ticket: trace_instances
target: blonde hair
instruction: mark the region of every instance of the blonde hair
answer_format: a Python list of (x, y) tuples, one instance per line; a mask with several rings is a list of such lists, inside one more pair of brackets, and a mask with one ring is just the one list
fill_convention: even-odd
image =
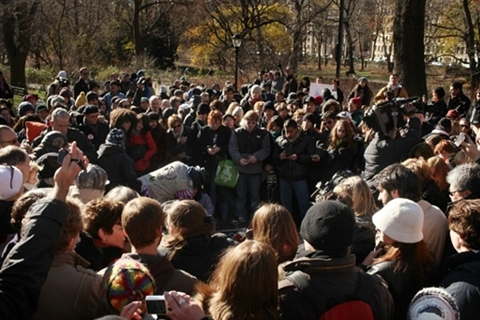
[(289, 211), (283, 206), (279, 204), (268, 203), (261, 206), (254, 214), (252, 221), (253, 238), (257, 241), (269, 244), (274, 249), (278, 265), (279, 263), (293, 259), (298, 245), (299, 245), (299, 239), (295, 224)]
[(422, 158), (418, 159), (408, 159), (401, 163), (404, 165), (404, 166), (412, 170), (418, 176), (420, 183), (420, 188), (422, 189), (426, 186), (427, 182), (431, 179), (432, 175), (432, 171), (426, 160)]
[(278, 303), (278, 274), (277, 265), (273, 249), (267, 244), (252, 240), (248, 240), (226, 252), (214, 273), (211, 284), (213, 286), (214, 292), (209, 304), (209, 311), (213, 318), (225, 320), (248, 319), (264, 320), (277, 319), (279, 317), (277, 309)]
[(370, 216), (378, 210), (376, 206), (375, 201), (370, 189), (365, 181), (361, 177), (357, 176), (353, 176), (345, 179), (340, 182), (341, 183), (334, 188), (334, 194), (345, 194), (349, 195), (352, 200), (352, 210), (357, 217)]
[(240, 124), (242, 127), (246, 127), (248, 121), (253, 121), (258, 124), (259, 116), (254, 110), (249, 110), (243, 117)]

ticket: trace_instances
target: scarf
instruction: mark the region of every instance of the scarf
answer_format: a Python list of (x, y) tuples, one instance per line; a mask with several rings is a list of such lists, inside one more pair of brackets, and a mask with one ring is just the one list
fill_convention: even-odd
[(184, 132), (184, 126), (182, 123), (181, 127), (181, 131), (179, 133), (175, 133), (175, 132), (172, 128), (172, 131), (173, 135), (177, 142), (178, 143), (180, 143), (182, 137)]

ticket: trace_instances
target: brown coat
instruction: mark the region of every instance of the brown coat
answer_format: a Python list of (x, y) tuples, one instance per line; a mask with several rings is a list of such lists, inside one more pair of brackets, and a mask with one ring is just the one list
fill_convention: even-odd
[(92, 270), (85, 268), (90, 264), (74, 252), (57, 253), (54, 258), (53, 263), (50, 269), (45, 283), (42, 288), (38, 302), (38, 308), (32, 319), (95, 319), (98, 315), (98, 304), (100, 296), (100, 285), (102, 277), (98, 275)]

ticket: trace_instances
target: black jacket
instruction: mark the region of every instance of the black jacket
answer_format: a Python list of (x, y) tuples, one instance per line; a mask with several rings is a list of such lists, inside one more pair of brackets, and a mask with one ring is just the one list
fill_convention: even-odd
[[(87, 136), (77, 129), (69, 126), (67, 133), (67, 138), (69, 143), (76, 142), (78, 147), (84, 154), (88, 158), (90, 163), (96, 163), (97, 158), (97, 154), (96, 149), (93, 143), (88, 140)], [(44, 136), (53, 128), (49, 127), (43, 131), (39, 136), (33, 140), (32, 145), (32, 149), (36, 147), (40, 144)]]
[[(200, 154), (200, 166), (205, 167), (207, 171), (213, 177), (214, 173), (215, 173), (218, 162), (228, 157), (229, 158), (228, 146), (231, 134), (231, 130), (222, 125), (214, 132), (210, 126), (206, 126), (202, 128), (198, 139), (195, 148), (195, 153)], [(220, 147), (220, 151), (216, 154), (212, 156), (213, 155), (208, 154), (207, 149), (213, 145)]]
[(443, 269), (444, 278), (439, 285), (444, 288), (455, 297), (455, 300), (460, 311), (461, 319), (463, 320), (478, 319), (480, 312), (480, 253), (477, 251), (470, 251), (456, 254), (447, 259), (446, 263)]
[(15, 232), (10, 222), (12, 209), (14, 202), (15, 201), (8, 201), (0, 200), (0, 236), (2, 236), (15, 233)]
[[(314, 144), (311, 138), (307, 135), (303, 134), (301, 130), (299, 130), (297, 139), (290, 143), (284, 134), (276, 139), (272, 156), (272, 161), (276, 172), (281, 179), (289, 181), (296, 181), (306, 179), (308, 172), (309, 165), (311, 161), (311, 156), (315, 153)], [(293, 154), (297, 154), (297, 160), (293, 161), (288, 159), (281, 160), (279, 156), (283, 151), (288, 156)]]
[(79, 125), (78, 128), (87, 138), (95, 147), (97, 151), (98, 150), (101, 144), (105, 143), (105, 140), (108, 134), (109, 130), (108, 125), (105, 123), (97, 122), (97, 124), (93, 126), (93, 125), (86, 124), (85, 121)]
[(449, 99), (447, 108), (448, 110), (455, 109), (460, 113), (462, 117), (465, 117), (467, 113), (469, 110), (471, 103), (470, 99), (462, 92), (457, 96)]
[(86, 82), (81, 78), (80, 78), (75, 82), (74, 87), (74, 97), (72, 98), (76, 99), (79, 96), (82, 91), (86, 94), (90, 91), (88, 83)]
[(4, 262), (0, 272), (0, 319), (31, 319), (36, 309), (38, 299), (42, 287), (45, 282), (55, 254), (62, 226), (65, 220), (66, 206), (64, 202), (53, 199), (42, 199), (35, 203), (28, 212), (29, 222), (23, 225), (23, 235), (20, 241), (12, 250)]
[(185, 271), (202, 281), (208, 281), (209, 278), (224, 250), (233, 245), (224, 234), (214, 234), (212, 237), (208, 238), (204, 235), (199, 235), (187, 238), (181, 248), (176, 250), (174, 254), (171, 248), (160, 247), (159, 250), (160, 254), (168, 257), (175, 268)]
[(404, 138), (398, 137), (394, 139), (377, 132), (365, 151), (364, 156), (365, 162), (364, 180), (372, 187), (375, 175), (391, 164), (401, 161), (403, 156), (407, 154), (413, 147), (421, 141), (421, 129), (420, 120), (417, 118), (412, 118), (407, 125), (409, 129), (405, 137)]
[(107, 173), (110, 184), (108, 185), (109, 189), (119, 185), (126, 186), (140, 192), (141, 184), (137, 179), (137, 175), (135, 169), (135, 162), (127, 155), (125, 150), (121, 147), (107, 144), (102, 144), (99, 149), (97, 165), (104, 169)]
[(444, 100), (442, 98), (441, 100), (437, 102), (433, 102), (432, 100), (428, 101), (428, 102), (425, 108), (425, 121), (429, 123), (434, 126), (438, 123), (440, 119), (446, 116), (448, 109), (447, 111), (447, 106)]

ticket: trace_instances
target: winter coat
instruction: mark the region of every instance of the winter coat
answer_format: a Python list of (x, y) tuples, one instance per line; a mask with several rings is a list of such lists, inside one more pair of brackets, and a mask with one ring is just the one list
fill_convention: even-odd
[(110, 183), (108, 184), (109, 189), (119, 185), (126, 186), (140, 192), (141, 183), (137, 179), (137, 175), (135, 171), (135, 163), (126, 153), (125, 149), (118, 146), (107, 144), (102, 144), (99, 149), (98, 154), (98, 159), (97, 164), (107, 172), (108, 179)]
[(116, 247), (108, 247), (104, 245), (101, 241), (92, 238), (89, 234), (85, 232), (80, 232), (80, 242), (75, 249), (76, 254), (77, 253), (84, 259), (90, 263), (89, 268), (93, 270), (98, 271), (109, 266), (110, 265), (120, 258), (125, 251), (123, 249)]
[(52, 263), (66, 212), (66, 204), (60, 200), (51, 199), (42, 199), (33, 204), (26, 216), (30, 219), (22, 227), (23, 235), (18, 244), (12, 250), (3, 263), (0, 274), (0, 319), (30, 319), (36, 310), (36, 306), (42, 287), (45, 282)]
[[(237, 165), (238, 173), (249, 174), (263, 174), (263, 161), (269, 156), (271, 151), (270, 136), (266, 130), (262, 129), (257, 126), (250, 132), (243, 127), (240, 127), (231, 134), (229, 144), (229, 150), (231, 158)], [(257, 163), (250, 163), (244, 166), (239, 164), (240, 159), (247, 158), (253, 155), (257, 158)]]
[(294, 75), (289, 75), (286, 79), (283, 86), (283, 91), (286, 97), (290, 93), (297, 93), (297, 90), (298, 86), (297, 81)]
[[(184, 144), (177, 142), (177, 140), (174, 136), (173, 131), (171, 128), (167, 130), (166, 137), (166, 147), (167, 155), (169, 158), (169, 162), (177, 161), (181, 161), (185, 163), (191, 164), (188, 158), (192, 155), (194, 145), (193, 144), (194, 140), (195, 140), (191, 133), (191, 129), (184, 125), (183, 136), (187, 137), (187, 142)], [(186, 158), (180, 158), (178, 155), (184, 152), (186, 153)]]
[(352, 91), (350, 93), (347, 99), (347, 103), (352, 98), (356, 97), (360, 97), (362, 100), (362, 106), (370, 106), (373, 95), (373, 93), (369, 87), (367, 86), (363, 89), (360, 85), (356, 85)]
[(179, 249), (165, 247), (161, 245), (159, 249), (160, 254), (168, 257), (175, 268), (183, 270), (198, 278), (200, 281), (208, 281), (209, 277), (216, 267), (218, 261), (225, 249), (233, 245), (224, 234), (217, 233), (209, 237), (203, 234), (191, 237), (187, 237)]
[(76, 99), (79, 96), (81, 92), (84, 92), (85, 94), (90, 91), (89, 89), (89, 85), (84, 79), (80, 78), (74, 83), (74, 91), (73, 89), (74, 97), (72, 98)]
[[(218, 162), (225, 159), (225, 158), (229, 157), (228, 147), (231, 133), (230, 129), (222, 125), (214, 132), (210, 126), (206, 126), (201, 129), (200, 135), (197, 141), (196, 145), (196, 149), (195, 153), (200, 154), (200, 166), (204, 167), (210, 175), (213, 178), (216, 171)], [(220, 151), (214, 155), (208, 154), (207, 149), (213, 145), (220, 147)]]
[[(272, 161), (276, 172), (281, 179), (291, 182), (307, 179), (306, 178), (313, 153), (314, 155), (314, 145), (312, 140), (309, 136), (304, 134), (300, 129), (298, 132), (297, 138), (292, 142), (288, 140), (284, 133), (276, 139), (272, 156)], [(295, 154), (298, 160), (294, 161), (288, 159), (280, 160), (280, 154), (284, 152), (288, 156)]]
[(87, 138), (95, 147), (96, 150), (98, 150), (101, 144), (105, 143), (105, 141), (109, 131), (108, 125), (105, 123), (99, 122), (98, 121), (96, 125), (91, 125), (87, 124), (84, 120), (78, 127), (78, 128)]
[(122, 256), (122, 258), (130, 258), (138, 261), (147, 267), (155, 281), (155, 285), (156, 289), (155, 294), (160, 295), (164, 292), (173, 290), (186, 293), (186, 294), (193, 295), (195, 286), (198, 282), (196, 278), (185, 271), (176, 269), (168, 259), (164, 256), (159, 254), (155, 255), (151, 255), (132, 253), (127, 253)]
[(399, 137), (393, 139), (381, 133), (377, 132), (365, 151), (364, 155), (365, 161), (365, 168), (364, 177), (365, 181), (371, 185), (376, 175), (385, 168), (393, 163), (400, 162), (403, 156), (409, 153), (412, 148), (421, 141), (421, 129), (420, 120), (417, 118), (411, 118), (406, 126), (410, 129), (409, 130), (404, 138)]
[(440, 100), (434, 103), (432, 100), (429, 100), (425, 108), (425, 121), (429, 123), (434, 126), (437, 125), (440, 119), (446, 116), (448, 110), (447, 109), (447, 105), (443, 99)]
[(15, 233), (15, 231), (12, 226), (10, 222), (12, 209), (14, 202), (15, 201), (8, 201), (0, 200), (0, 237), (3, 237), (3, 239), (0, 239), (0, 243), (6, 240), (7, 235)]
[[(406, 319), (406, 315), (410, 302), (418, 291), (425, 287), (431, 286), (435, 284), (437, 274), (432, 270), (431, 274), (427, 275), (427, 279), (423, 281), (415, 277), (415, 279), (406, 279), (403, 272), (394, 272), (395, 263), (392, 261), (385, 261), (375, 264), (370, 267), (367, 273), (374, 275), (380, 275), (387, 283), (395, 305), (394, 319), (402, 320)], [(415, 274), (415, 271), (411, 272)]]
[(148, 131), (145, 133), (141, 132), (134, 134), (129, 134), (127, 141), (127, 149), (138, 146), (145, 146), (145, 152), (143, 156), (139, 159), (135, 161), (135, 168), (137, 172), (144, 172), (150, 168), (151, 164), (150, 159), (156, 154), (157, 150), (155, 142), (152, 137), (151, 133)]
[(448, 102), (447, 110), (451, 110), (454, 109), (458, 111), (462, 117), (465, 117), (467, 113), (469, 110), (471, 104), (471, 100), (462, 92), (454, 98), (450, 98)]
[(358, 174), (362, 170), (364, 165), (363, 162), (363, 141), (355, 141), (353, 146), (348, 146), (346, 142), (343, 142), (333, 150), (323, 150), (325, 154), (329, 155), (321, 157), (322, 171), (321, 181), (326, 182), (330, 180), (337, 171), (342, 170), (349, 170), (355, 174)]
[(478, 319), (480, 312), (480, 253), (477, 251), (469, 251), (456, 254), (447, 259), (442, 273), (443, 275), (443, 280), (441, 280), (439, 286), (443, 287), (454, 297), (460, 312), (461, 320), (471, 320)]
[[(334, 304), (329, 306), (332, 307), (337, 303), (331, 303), (335, 301), (343, 302), (346, 298), (354, 293), (359, 275), (362, 271), (355, 267), (355, 257), (352, 253), (342, 257), (333, 258), (323, 255), (318, 251), (304, 251), (301, 257), (297, 257), (294, 261), (288, 262), (280, 266), (286, 275), (294, 271), (299, 270), (308, 278), (309, 284), (321, 293), (325, 300), (324, 304)], [(302, 319), (318, 319), (324, 312), (319, 314), (311, 307), (309, 302), (290, 280), (282, 277), (279, 282), (279, 303), (281, 319), (289, 320)], [(380, 277), (374, 276), (372, 278), (373, 285), (369, 288), (371, 292), (370, 296), (365, 298), (364, 302), (368, 303), (371, 306), (375, 319), (391, 319), (393, 314), (394, 307), (392, 298), (383, 281)]]
[(55, 256), (46, 281), (42, 288), (38, 302), (37, 310), (32, 319), (95, 319), (98, 315), (97, 307), (100, 297), (102, 276), (90, 269), (85, 269), (90, 264), (76, 253), (72, 251), (65, 252), (56, 254)]
[[(90, 163), (96, 163), (97, 157), (97, 153), (96, 149), (94, 145), (87, 137), (84, 133), (77, 129), (72, 127), (68, 127), (67, 136), (68, 142), (71, 143), (75, 141), (77, 144), (77, 146), (84, 154), (88, 158)], [(44, 137), (48, 132), (52, 130), (52, 128), (48, 127), (40, 133), (40, 135), (33, 140), (32, 145), (32, 149), (39, 146)]]
[[(388, 91), (392, 91), (391, 87), (388, 85), (379, 90), (379, 91), (374, 98), (374, 103), (379, 103), (385, 101), (387, 98), (387, 93)], [(403, 87), (399, 86), (393, 90), (393, 98), (408, 98), (408, 93)]]
[(375, 227), (372, 222), (371, 216), (363, 216), (361, 217), (355, 217), (356, 222), (354, 232), (354, 238), (351, 251), (355, 256), (357, 265), (360, 265), (371, 251), (375, 248)]

